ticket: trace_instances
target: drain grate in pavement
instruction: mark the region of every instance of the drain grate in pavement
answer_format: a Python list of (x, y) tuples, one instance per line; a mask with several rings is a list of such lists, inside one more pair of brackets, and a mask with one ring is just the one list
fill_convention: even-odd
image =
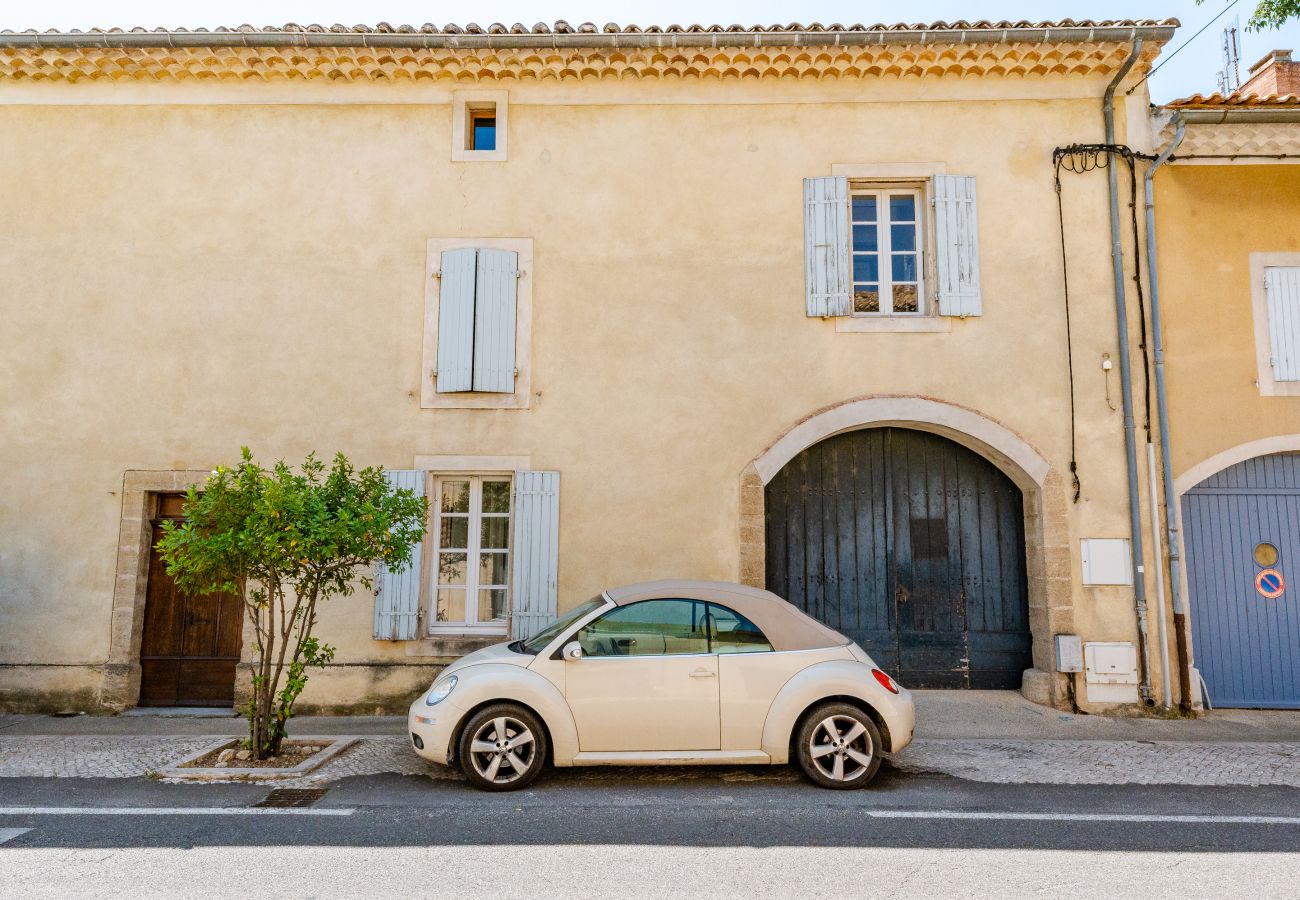
[(262, 800), (254, 805), (258, 807), (285, 808), (297, 808), (308, 807), (312, 805), (326, 794), (327, 788), (278, 788), (273, 790)]

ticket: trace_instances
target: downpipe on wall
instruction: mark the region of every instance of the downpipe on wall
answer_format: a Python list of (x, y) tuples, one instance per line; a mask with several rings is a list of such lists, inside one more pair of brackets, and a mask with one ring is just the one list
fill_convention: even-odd
[[(1174, 113), (1175, 132), (1171, 141), (1156, 158), (1144, 175), (1145, 240), (1151, 313), (1162, 483), (1163, 487), (1167, 553), (1172, 601), (1180, 703), (1181, 710), (1189, 711), (1191, 707), (1190, 661), (1187, 643), (1186, 612), (1182, 590), (1180, 509), (1174, 486), (1165, 375), (1157, 254), (1153, 180), (1157, 170), (1167, 162), (1183, 140), (1186, 123), (1181, 113)], [(1170, 706), (1167, 657), (1167, 639), (1161, 635), (1162, 668), (1165, 673), (1165, 706)], [(1153, 519), (1156, 514), (1153, 503)]]
[[(1131, 371), (1132, 367), (1118, 192), (1117, 167), (1119, 159), (1114, 150), (1110, 150), (1107, 170), (1111, 251), (1118, 336), (1123, 423), (1127, 469), (1132, 567), (1138, 628), (1140, 679), (1139, 694), (1144, 705), (1153, 706), (1150, 676), (1150, 656), (1144, 558), (1141, 519), (1141, 508)], [(1134, 39), (1130, 53), (1106, 89), (1103, 98), (1103, 114), (1106, 146), (1115, 147), (1114, 109), (1114, 92), (1135, 64), (1143, 46), (1142, 38)]]

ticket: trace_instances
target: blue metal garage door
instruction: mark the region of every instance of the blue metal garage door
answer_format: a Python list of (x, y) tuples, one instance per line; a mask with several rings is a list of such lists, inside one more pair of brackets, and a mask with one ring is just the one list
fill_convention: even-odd
[(1193, 488), (1183, 498), (1195, 663), (1205, 680), (1214, 707), (1300, 708), (1300, 586), (1293, 581), (1300, 576), (1300, 453), (1257, 457), (1222, 471)]

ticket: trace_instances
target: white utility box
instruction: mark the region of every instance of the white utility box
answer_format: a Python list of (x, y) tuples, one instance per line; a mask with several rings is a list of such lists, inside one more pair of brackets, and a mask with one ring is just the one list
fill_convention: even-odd
[(1077, 635), (1059, 634), (1055, 636), (1056, 668), (1057, 672), (1075, 673), (1084, 671), (1084, 659), (1081, 638)]
[(1114, 703), (1138, 703), (1138, 685), (1137, 651), (1134, 644), (1129, 642), (1089, 642), (1084, 645), (1088, 699), (1092, 701)]
[(1081, 553), (1083, 580), (1083, 585), (1133, 585), (1130, 541), (1126, 539), (1081, 539)]

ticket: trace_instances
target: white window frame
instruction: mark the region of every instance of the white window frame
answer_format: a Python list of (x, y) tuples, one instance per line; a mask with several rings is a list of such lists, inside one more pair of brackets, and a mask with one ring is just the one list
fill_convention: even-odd
[[(527, 409), (531, 401), (531, 360), (533, 240), (529, 238), (435, 238), (427, 240), (426, 251), (425, 296), (422, 356), (421, 409)], [(436, 389), (439, 313), (441, 280), (438, 276), (443, 251), (468, 248), (509, 250), (517, 253), (519, 274), (516, 291), (515, 365), (517, 372), (513, 393), (495, 392), (459, 392), (439, 393)]]
[(1283, 268), (1300, 267), (1300, 253), (1258, 252), (1249, 255), (1249, 269), (1252, 287), (1252, 301), (1257, 367), (1257, 384), (1261, 396), (1300, 396), (1300, 382), (1275, 380), (1272, 361), (1272, 341), (1267, 290), (1265, 284), (1265, 272), (1267, 268), (1279, 267)]
[[(851, 316), (871, 319), (892, 318), (922, 318), (933, 314), (933, 304), (927, 296), (926, 266), (930, 257), (928, 245), (929, 218), (926, 214), (926, 190), (924, 186), (905, 184), (892, 184), (850, 185), (850, 214), (849, 237), (851, 300), (857, 284), (852, 277), (855, 257), (866, 254), (853, 248), (853, 232), (856, 225), (852, 213), (852, 199), (859, 197), (874, 197), (876, 201), (877, 250), (871, 252), (878, 257), (878, 287), (881, 309), (877, 312), (862, 312), (851, 310)], [(893, 310), (892, 242), (892, 221), (889, 217), (889, 198), (906, 194), (913, 198), (916, 220), (912, 223), (916, 230), (917, 278), (917, 310), (900, 312)]]
[[(481, 91), (457, 91), (452, 93), (452, 139), (451, 158), (453, 162), (502, 162), (507, 160), (509, 93), (503, 90), (485, 90)], [(495, 117), (495, 147), (491, 150), (480, 150), (470, 149), (471, 136), (470, 123), (472, 112), (493, 110)]]
[[(445, 471), (430, 473), (430, 544), (429, 599), (426, 631), (429, 636), (452, 633), (463, 635), (486, 634), (495, 635), (508, 633), (512, 600), (510, 584), (515, 549), (512, 545), (514, 528), (513, 473), (497, 471), (488, 472)], [(440, 572), (442, 521), (445, 514), (442, 509), (443, 483), (470, 481), (470, 500), (468, 517), (465, 584), (453, 586), (465, 592), (465, 620), (438, 622), (437, 613)], [(506, 482), (509, 487), (509, 505), (507, 514), (486, 514), (491, 517), (507, 519), (507, 560), (505, 584), (482, 586), (478, 583), (481, 556), (482, 486), (485, 480)], [(477, 620), (480, 587), (505, 590), (505, 607), (502, 619), (483, 622)]]

